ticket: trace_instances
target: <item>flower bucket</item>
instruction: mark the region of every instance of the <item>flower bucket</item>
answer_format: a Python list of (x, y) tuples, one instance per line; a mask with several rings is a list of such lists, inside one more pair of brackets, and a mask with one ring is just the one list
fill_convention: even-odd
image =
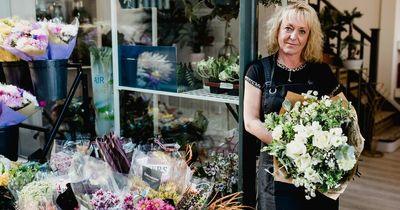
[(67, 90), (67, 86), (68, 72), (67, 67), (68, 59), (63, 59), (61, 60), (40, 60), (29, 62), (29, 67), (36, 96), (40, 100), (54, 101), (66, 97)]
[(4, 74), (6, 83), (9, 84), (14, 85), (30, 92), (34, 94), (33, 89), (31, 77), (28, 66), (28, 63), (24, 61), (17, 61), (15, 62), (4, 62), (2, 63), (2, 67)]
[(19, 127), (16, 125), (12, 126), (11, 126), (0, 128), (0, 154), (3, 155), (9, 159), (15, 162), (18, 158), (18, 149), (19, 131)]

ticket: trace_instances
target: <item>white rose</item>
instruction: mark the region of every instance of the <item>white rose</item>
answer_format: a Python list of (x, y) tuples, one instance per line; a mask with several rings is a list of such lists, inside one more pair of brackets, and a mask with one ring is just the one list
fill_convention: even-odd
[(329, 136), (329, 132), (325, 131), (315, 131), (313, 138), (313, 142), (312, 140), (313, 146), (326, 150), (329, 149), (331, 145)]
[(339, 159), (341, 160), (337, 160), (337, 161), (339, 168), (340, 169), (344, 171), (348, 171), (351, 170), (354, 166), (356, 162), (356, 159)]
[(299, 172), (304, 172), (309, 168), (311, 168), (312, 164), (312, 160), (310, 155), (308, 154), (303, 154), (305, 155), (301, 155), (299, 158), (295, 159), (295, 163), (297, 167)]
[(283, 129), (281, 125), (279, 125), (273, 129), (272, 134), (271, 134), (273, 139), (278, 140), (280, 140), (283, 134)]
[(299, 141), (292, 141), (286, 145), (286, 155), (291, 158), (295, 160), (296, 159), (300, 156), (306, 153), (306, 147), (303, 142)]

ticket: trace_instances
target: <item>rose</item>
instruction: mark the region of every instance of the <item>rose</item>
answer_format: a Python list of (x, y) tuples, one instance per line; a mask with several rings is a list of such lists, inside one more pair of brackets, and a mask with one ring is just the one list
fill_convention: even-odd
[(308, 153), (303, 155), (302, 155), (296, 159), (295, 158), (295, 163), (297, 167), (299, 172), (305, 172), (309, 167), (310, 169), (312, 165), (312, 161), (311, 157)]
[(296, 159), (300, 156), (306, 153), (306, 147), (303, 142), (295, 140), (286, 145), (286, 155), (291, 158), (295, 160)]
[(312, 141), (313, 146), (317, 147), (324, 150), (328, 150), (329, 149), (331, 145), (330, 143), (329, 132), (320, 130), (319, 131), (315, 131)]

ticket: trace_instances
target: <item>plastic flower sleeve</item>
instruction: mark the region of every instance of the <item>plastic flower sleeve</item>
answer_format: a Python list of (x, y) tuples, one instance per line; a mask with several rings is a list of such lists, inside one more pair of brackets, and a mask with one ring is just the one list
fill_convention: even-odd
[(79, 22), (76, 17), (71, 24), (67, 24), (61, 23), (60, 19), (54, 19), (47, 23), (47, 27), (49, 34), (48, 55), (48, 59), (69, 59), (70, 56), (75, 46), (76, 42), (77, 33), (78, 33)]
[(19, 194), (18, 205), (19, 209), (56, 209), (53, 200), (53, 194), (56, 189), (56, 179), (45, 179), (47, 180), (35, 181), (31, 182), (26, 185), (22, 189)]
[(80, 154), (76, 153), (73, 156), (72, 164), (68, 174), (71, 181), (71, 187), (79, 203), (87, 207), (90, 206), (91, 195), (100, 189), (113, 192), (119, 192), (120, 190), (118, 185), (115, 179), (115, 175), (111, 168), (108, 164), (103, 161), (94, 158), (89, 156), (84, 156)]

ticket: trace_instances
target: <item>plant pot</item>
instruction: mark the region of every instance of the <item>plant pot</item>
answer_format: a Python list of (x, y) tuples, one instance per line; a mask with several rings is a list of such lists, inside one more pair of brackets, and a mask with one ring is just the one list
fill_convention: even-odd
[(32, 93), (34, 93), (33, 90), (31, 75), (29, 71), (28, 63), (24, 61), (17, 61), (15, 62), (4, 62), (2, 63), (2, 67), (4, 74), (6, 83), (12, 85), (14, 85)]
[(210, 80), (206, 82), (206, 85), (210, 87), (210, 93), (214, 93), (219, 94), (226, 93), (229, 95), (239, 95), (239, 83), (237, 82), (227, 82), (214, 79), (210, 79)]
[(19, 131), (19, 127), (16, 125), (12, 126), (6, 127), (0, 129), (0, 154), (4, 156), (12, 161), (17, 161), (18, 157), (18, 149)]
[(39, 100), (55, 101), (66, 97), (67, 89), (68, 70), (67, 67), (68, 60), (66, 58), (61, 60), (41, 60), (29, 62), (29, 67), (32, 78), (33, 85), (36, 96)]
[(359, 59), (347, 59), (349, 60), (344, 60), (343, 63), (344, 68), (351, 70), (357, 70), (361, 69), (363, 62), (363, 60)]

